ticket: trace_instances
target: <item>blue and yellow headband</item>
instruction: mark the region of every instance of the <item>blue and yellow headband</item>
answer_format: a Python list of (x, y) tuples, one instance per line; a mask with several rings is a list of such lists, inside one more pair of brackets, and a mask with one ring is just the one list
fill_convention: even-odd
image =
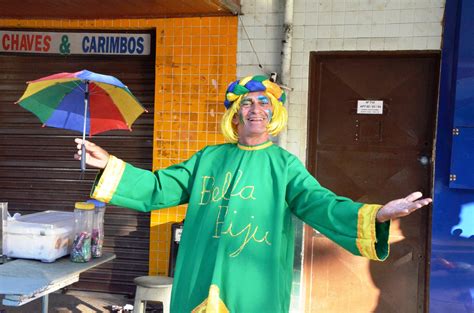
[(231, 83), (228, 87), (225, 94), (225, 99), (224, 104), (227, 110), (232, 106), (233, 102), (243, 95), (252, 92), (263, 91), (271, 95), (278, 101), (280, 105), (283, 105), (286, 99), (286, 95), (284, 91), (275, 83), (269, 80), (269, 78), (265, 76), (258, 75), (256, 76), (249, 76)]

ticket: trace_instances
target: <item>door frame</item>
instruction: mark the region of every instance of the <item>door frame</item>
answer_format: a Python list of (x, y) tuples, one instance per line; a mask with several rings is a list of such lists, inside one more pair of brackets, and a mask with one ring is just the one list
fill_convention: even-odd
[[(441, 52), (438, 50), (408, 50), (406, 51), (325, 51), (321, 52), (317, 51), (310, 52), (308, 83), (307, 134), (306, 167), (311, 174), (315, 176), (317, 168), (315, 164), (317, 160), (316, 145), (316, 139), (314, 135), (311, 135), (311, 130), (317, 127), (319, 115), (319, 107), (316, 106), (318, 96), (316, 93), (321, 77), (321, 73), (320, 68), (316, 65), (318, 61), (323, 58), (334, 58), (361, 57), (384, 58), (391, 57), (406, 58), (419, 57), (433, 58), (437, 60), (438, 69), (435, 73), (436, 90), (434, 94), (433, 103), (437, 103), (433, 114), (434, 124), (433, 122), (432, 159), (435, 155), (436, 127), (438, 116), (439, 100), (439, 85)], [(313, 251), (312, 247), (313, 229), (307, 225), (303, 226), (303, 254), (302, 283), (303, 306), (305, 312), (310, 312), (309, 300), (311, 296), (312, 276)], [(426, 265), (424, 271), (424, 275), (425, 279), (424, 283), (419, 280), (419, 287), (424, 289), (419, 291), (424, 295), (424, 311), (429, 310), (429, 298), (430, 270), (429, 266), (431, 247), (432, 212), (428, 209), (425, 239), (425, 245)], [(434, 182), (434, 166), (432, 161), (430, 172), (429, 185), (431, 195), (433, 194)]]

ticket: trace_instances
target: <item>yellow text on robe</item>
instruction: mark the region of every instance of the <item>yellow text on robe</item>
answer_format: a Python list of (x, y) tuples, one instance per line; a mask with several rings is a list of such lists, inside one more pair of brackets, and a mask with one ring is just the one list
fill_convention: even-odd
[(199, 205), (205, 205), (211, 202), (215, 202), (219, 201), (223, 199), (228, 201), (232, 197), (239, 197), (244, 200), (255, 200), (254, 193), (254, 186), (239, 186), (239, 183), (243, 175), (243, 170), (238, 170), (237, 176), (234, 183), (231, 185), (233, 178), (234, 178), (231, 172), (226, 172), (224, 180), (222, 186), (215, 186), (215, 178), (211, 176), (202, 176), (202, 187), (201, 196), (200, 200)]
[[(229, 254), (230, 257), (235, 257), (239, 255), (245, 248), (249, 242), (253, 240), (258, 243), (264, 243), (268, 245), (272, 245), (268, 240), (268, 236), (269, 232), (267, 231), (262, 238), (258, 239), (256, 237), (259, 227), (257, 224), (256, 226), (251, 223), (248, 224), (240, 230), (234, 228), (232, 221), (230, 223), (229, 227), (224, 231), (218, 232), (222, 226), (224, 217), (227, 215), (227, 207), (223, 206), (220, 206), (218, 215), (216, 221), (216, 230), (214, 238), (220, 238), (220, 235), (228, 235), (235, 238), (243, 239), (240, 245), (236, 250)], [(222, 213), (223, 209), (226, 212)]]

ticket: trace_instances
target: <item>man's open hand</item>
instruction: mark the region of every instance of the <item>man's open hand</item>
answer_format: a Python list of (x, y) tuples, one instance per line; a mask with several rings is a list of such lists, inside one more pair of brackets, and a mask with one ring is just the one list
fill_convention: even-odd
[(376, 218), (378, 222), (383, 222), (408, 215), (422, 207), (427, 205), (432, 202), (432, 198), (421, 198), (423, 193), (419, 192), (414, 192), (404, 198), (394, 200), (389, 202), (382, 207), (378, 212)]

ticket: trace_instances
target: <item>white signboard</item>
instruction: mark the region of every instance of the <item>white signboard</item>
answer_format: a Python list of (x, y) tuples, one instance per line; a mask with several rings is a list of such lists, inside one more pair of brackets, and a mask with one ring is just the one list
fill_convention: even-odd
[(175, 231), (175, 237), (174, 241), (177, 243), (179, 243), (180, 242), (183, 229), (181, 226), (179, 229), (178, 227)]
[(66, 32), (48, 32), (0, 30), (0, 52), (30, 53), (71, 55), (150, 55), (150, 34), (128, 33), (88, 33)]
[(357, 114), (383, 114), (383, 101), (379, 100), (358, 100), (357, 103)]

